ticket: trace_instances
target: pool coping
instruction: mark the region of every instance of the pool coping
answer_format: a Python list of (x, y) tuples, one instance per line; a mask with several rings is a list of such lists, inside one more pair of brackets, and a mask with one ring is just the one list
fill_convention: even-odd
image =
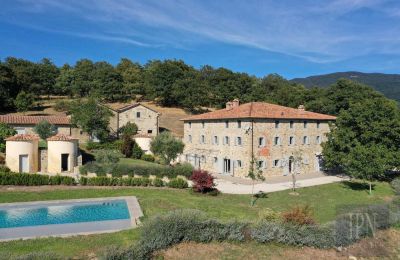
[[(44, 235), (34, 235), (22, 236), (7, 238), (0, 238), (0, 242), (13, 240), (42, 238), (49, 237), (69, 237), (79, 235), (85, 235), (106, 233), (110, 233), (133, 228), (137, 227), (141, 223), (139, 218), (143, 216), (143, 213), (136, 197), (134, 196), (119, 196), (117, 197), (110, 197), (92, 198), (78, 199), (56, 200), (22, 202), (4, 203), (0, 203), (0, 208), (27, 206), (46, 205), (69, 203), (76, 203), (93, 202), (113, 200), (126, 200), (128, 210), (130, 215), (130, 219), (118, 220), (93, 221), (87, 222), (68, 223), (20, 227), (4, 228), (0, 228), (0, 233), (2, 229), (4, 232), (15, 233), (11, 231), (19, 232), (24, 234), (29, 231), (42, 229), (42, 232), (47, 229), (51, 234), (50, 230), (65, 229), (80, 226), (93, 226), (96, 224), (99, 226), (109, 225), (115, 227), (110, 229), (104, 228), (102, 230), (84, 231), (81, 232), (77, 231), (71, 233), (65, 232), (67, 233)], [(125, 224), (129, 221), (129, 227)]]

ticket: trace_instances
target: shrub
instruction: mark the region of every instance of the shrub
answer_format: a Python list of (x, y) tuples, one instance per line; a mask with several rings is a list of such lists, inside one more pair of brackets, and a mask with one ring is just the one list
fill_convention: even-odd
[(197, 210), (186, 209), (184, 210), (176, 210), (163, 215), (157, 216), (144, 223), (141, 232), (141, 238), (137, 245), (141, 245), (137, 252), (142, 255), (137, 255), (138, 259), (148, 258), (152, 252), (162, 249), (181, 242), (191, 241), (204, 243), (205, 242), (230, 240), (235, 241), (243, 241), (244, 237), (241, 230), (247, 225), (245, 224), (236, 222), (224, 224), (212, 219), (208, 219), (204, 213)]
[(262, 221), (275, 222), (279, 222), (282, 220), (281, 215), (281, 214), (269, 208), (266, 208), (259, 211), (258, 216), (259, 220)]
[(191, 176), (194, 169), (192, 165), (189, 163), (181, 163), (183, 164), (178, 164), (174, 166), (173, 167), (173, 171), (176, 177), (177, 176), (183, 176), (187, 178), (189, 178)]
[(168, 183), (167, 186), (171, 188), (176, 188), (183, 189), (188, 187), (188, 183), (187, 181), (182, 179), (183, 178), (173, 178), (175, 179), (171, 179)]
[(122, 140), (122, 145), (120, 148), (121, 153), (127, 158), (130, 158), (132, 155), (133, 150), (135, 142), (132, 138), (131, 136), (127, 135), (123, 135)]
[(7, 166), (3, 165), (0, 165), (0, 173), (2, 172), (6, 173), (11, 171), (10, 170)]
[(215, 185), (214, 182), (214, 177), (206, 171), (198, 170), (194, 170), (192, 174), (191, 179), (193, 182), (193, 190), (197, 192), (205, 193), (212, 190)]
[[(0, 166), (4, 165), (5, 163), (5, 156), (2, 154), (0, 154)], [(1, 148), (0, 146), (0, 150), (1, 152)], [(0, 145), (1, 147), (1, 143)]]
[(73, 104), (73, 102), (64, 100), (61, 100), (57, 101), (53, 107), (57, 112), (69, 112)]
[(164, 184), (163, 180), (159, 178), (155, 178), (154, 180), (153, 178), (152, 185), (156, 187), (160, 187), (164, 186)]
[(391, 185), (397, 195), (400, 195), (400, 177), (398, 177), (394, 179), (391, 183)]
[(95, 158), (97, 163), (106, 164), (118, 163), (120, 159), (123, 155), (116, 150), (96, 150), (95, 153)]
[(132, 150), (132, 153), (131, 158), (138, 159), (140, 159), (143, 155), (144, 153), (140, 146), (135, 142), (134, 142)]
[(141, 156), (141, 160), (152, 162), (156, 161), (155, 160), (154, 156), (150, 154), (144, 154)]
[(287, 211), (282, 214), (283, 220), (283, 222), (288, 223), (290, 223), (298, 225), (310, 225), (315, 224), (315, 220), (313, 218), (312, 213), (312, 209), (307, 205), (303, 206), (298, 206), (294, 207), (288, 211)]

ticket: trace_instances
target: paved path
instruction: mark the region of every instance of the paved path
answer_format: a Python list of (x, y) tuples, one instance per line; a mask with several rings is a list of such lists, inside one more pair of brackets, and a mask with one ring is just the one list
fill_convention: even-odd
[[(251, 180), (240, 181), (235, 178), (226, 178), (224, 177), (215, 179), (215, 183), (217, 184), (216, 188), (224, 193), (235, 194), (252, 194), (252, 189)], [(347, 177), (337, 176), (326, 176), (322, 175), (318, 175), (304, 176), (298, 175), (296, 185), (297, 188), (314, 186), (319, 185), (340, 182), (348, 179)], [(292, 187), (291, 177), (287, 176), (281, 178), (279, 183), (279, 179), (271, 178), (271, 181), (266, 180), (266, 182), (259, 182), (255, 184), (254, 189), (254, 193), (261, 191), (266, 193), (291, 189)]]

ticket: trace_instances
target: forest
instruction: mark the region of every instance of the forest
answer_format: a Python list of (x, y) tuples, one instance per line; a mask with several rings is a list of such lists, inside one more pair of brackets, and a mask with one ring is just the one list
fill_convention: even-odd
[(326, 88), (313, 87), (308, 89), (301, 84), (289, 81), (276, 74), (271, 74), (261, 78), (244, 73), (234, 72), (225, 68), (216, 68), (206, 65), (197, 69), (181, 60), (152, 60), (142, 65), (123, 57), (115, 66), (105, 61), (94, 62), (88, 59), (81, 59), (72, 65), (66, 64), (60, 67), (56, 66), (50, 59), (45, 58), (38, 62), (12, 57), (0, 61), (0, 111), (6, 112), (15, 110), (19, 107), (25, 108), (40, 96), (61, 95), (73, 98), (93, 97), (103, 102), (127, 101), (132, 99), (153, 100), (162, 106), (179, 107), (186, 109), (194, 113), (203, 111), (207, 107), (222, 108), (228, 100), (239, 98), (242, 103), (253, 101), (263, 101), (291, 107), (296, 107), (303, 104), (307, 110), (335, 115), (342, 109), (346, 109), (352, 101), (374, 98), (383, 98), (382, 94), (365, 85), (345, 79), (341, 79)]

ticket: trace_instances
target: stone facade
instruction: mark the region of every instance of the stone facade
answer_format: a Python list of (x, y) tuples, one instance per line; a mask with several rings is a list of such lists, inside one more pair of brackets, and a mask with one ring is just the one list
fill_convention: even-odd
[(109, 109), (114, 114), (110, 119), (110, 129), (113, 133), (117, 133), (120, 128), (124, 126), (129, 122), (134, 123), (138, 126), (138, 134), (147, 135), (153, 137), (158, 135), (159, 125), (159, 113), (140, 104), (136, 104), (138, 105), (133, 105), (127, 108), (115, 109)]
[(319, 171), (322, 165), (321, 154), (322, 150), (321, 143), (326, 141), (326, 135), (329, 131), (329, 120), (297, 119), (284, 119), (252, 118), (193, 120), (189, 119), (184, 121), (184, 159), (196, 167), (213, 173), (224, 174), (240, 177), (246, 177), (249, 171), (253, 153), (258, 169), (262, 170), (264, 176), (273, 176), (286, 175), (291, 172), (308, 173)]
[[(55, 125), (57, 129), (57, 134), (61, 134), (68, 135), (79, 140), (80, 143), (86, 143), (89, 139), (89, 135), (81, 130), (81, 129), (66, 125)], [(35, 125), (12, 124), (11, 124), (9, 125), (14, 128), (17, 132), (17, 134), (35, 134), (34, 129)]]

